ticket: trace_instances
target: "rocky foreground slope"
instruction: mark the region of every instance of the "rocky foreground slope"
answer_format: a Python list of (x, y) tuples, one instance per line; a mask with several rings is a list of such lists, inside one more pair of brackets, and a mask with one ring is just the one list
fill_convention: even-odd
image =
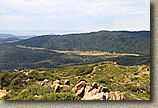
[(106, 61), (99, 63), (86, 65), (76, 66), (71, 66), (63, 68), (57, 68), (38, 70), (23, 70), (10, 73), (6, 71), (0, 74), (0, 88), (8, 91), (6, 95), (0, 98), (6, 100), (150, 100), (150, 65), (125, 66), (120, 65), (115, 62)]

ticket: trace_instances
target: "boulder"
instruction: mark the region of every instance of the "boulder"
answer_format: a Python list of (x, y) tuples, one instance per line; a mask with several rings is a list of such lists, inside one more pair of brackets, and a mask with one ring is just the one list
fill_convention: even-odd
[(114, 92), (110, 92), (109, 95), (109, 100), (123, 100), (124, 99), (124, 95), (121, 93), (119, 92), (121, 91), (118, 91)]
[(27, 82), (31, 81), (30, 80), (29, 77), (26, 81)]
[(98, 84), (95, 82), (93, 82), (92, 85), (92, 87), (98, 89)]
[(116, 97), (116, 100), (121, 100), (121, 95), (120, 91), (116, 91), (115, 93)]
[(74, 84), (70, 84), (70, 86), (74, 86)]
[(101, 91), (102, 87), (98, 87), (99, 93), (101, 93)]
[[(109, 100), (110, 97), (108, 92), (106, 92), (105, 94), (104, 92), (105, 100)], [(103, 93), (103, 92), (102, 91), (102, 93)]]
[(69, 80), (65, 80), (64, 83), (64, 85), (70, 85), (70, 81)]
[(109, 100), (116, 100), (116, 97), (114, 92), (110, 92), (109, 95)]
[(86, 86), (85, 89), (84, 95), (88, 95), (86, 94), (88, 93), (94, 88), (90, 86)]
[(60, 82), (61, 81), (57, 80), (52, 83), (55, 84), (53, 85), (60, 84)]
[(42, 81), (41, 86), (44, 86), (45, 82), (43, 82)]
[(48, 83), (47, 84), (46, 82), (45, 87), (52, 88), (51, 84), (52, 86), (52, 83), (50, 82)]
[(48, 83), (49, 81), (50, 80), (46, 79), (42, 82)]
[(71, 87), (68, 85), (60, 85), (60, 91), (67, 92), (69, 90), (70, 90)]
[(113, 62), (115, 65), (120, 63), (117, 62)]
[(91, 86), (93, 85), (89, 82), (90, 83), (86, 83), (86, 86)]
[(80, 100), (106, 100), (106, 97), (103, 92), (101, 93), (97, 93), (97, 94), (90, 97), (86, 96)]
[(105, 94), (105, 92), (109, 92), (107, 87), (102, 87), (100, 91), (100, 92), (104, 92)]
[(87, 84), (87, 81), (83, 79), (82, 79), (78, 81), (77, 84), (81, 82), (81, 81), (85, 81)]
[(124, 100), (124, 94), (122, 92), (120, 95), (120, 100)]
[(76, 95), (82, 97), (84, 96), (84, 87), (81, 88), (81, 89), (77, 91)]
[(83, 87), (85, 87), (86, 82), (84, 81), (79, 82), (73, 89), (74, 94), (75, 93)]
[(55, 88), (54, 93), (60, 92), (60, 85), (58, 84), (56, 84)]
[(97, 94), (98, 92), (99, 94), (99, 90), (98, 89), (94, 89), (92, 90), (85, 95), (83, 96), (86, 97), (92, 97), (92, 96)]
[(72, 91), (75, 95), (77, 91), (75, 87), (73, 89), (72, 87)]

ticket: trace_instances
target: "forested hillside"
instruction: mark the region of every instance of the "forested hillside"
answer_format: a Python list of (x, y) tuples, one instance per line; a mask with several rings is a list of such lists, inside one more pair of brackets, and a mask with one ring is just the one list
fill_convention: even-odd
[(79, 58), (73, 58), (73, 57), (62, 54), (57, 53), (52, 51), (42, 50), (33, 50), (29, 49), (19, 48), (12, 46), (6, 46), (0, 45), (0, 70), (5, 69), (9, 69), (7, 70), (14, 69), (22, 69), (27, 68), (25, 69), (32, 68), (45, 68), (56, 67), (60, 67), (60, 65), (64, 64), (75, 63), (79, 62)]
[(10, 70), (17, 69), (19, 70), (24, 69), (32, 69), (49, 68), (56, 68), (63, 67), (71, 65), (76, 65), (92, 63), (98, 62), (106, 60), (106, 58), (98, 56), (95, 57), (91, 56), (83, 56), (67, 54), (55, 53), (57, 52), (46, 50), (35, 50), (23, 48), (16, 47), (14, 46), (10, 46), (0, 45), (0, 71), (4, 69)]
[(0, 71), (4, 69), (11, 70), (11, 71), (15, 69), (21, 70), (22, 69), (32, 69), (51, 68), (57, 68), (64, 67), (72, 65), (80, 65), (92, 63), (96, 63), (104, 61), (115, 61), (122, 65), (135, 65), (146, 64), (150, 63), (150, 57), (146, 56), (140, 56), (122, 55), (110, 53), (103, 55), (98, 55), (94, 56), (90, 55), (81, 55), (70, 53), (65, 54), (63, 53), (59, 53), (45, 49), (42, 50), (38, 49), (33, 49), (21, 48), (14, 46), (12, 46), (0, 45)]
[(83, 33), (77, 34), (57, 35), (48, 35), (35, 37), (28, 39), (16, 42), (9, 44), (10, 45), (22, 45), (34, 47), (51, 49), (56, 50), (67, 50), (90, 51), (103, 51), (121, 53), (129, 53), (145, 55), (149, 55), (150, 53), (150, 32), (148, 31), (131, 32), (127, 31), (98, 31), (100, 32)]

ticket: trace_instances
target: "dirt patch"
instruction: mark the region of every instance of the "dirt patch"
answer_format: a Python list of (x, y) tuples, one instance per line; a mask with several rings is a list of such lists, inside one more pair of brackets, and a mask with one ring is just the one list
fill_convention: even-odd
[(141, 71), (142, 69), (142, 67), (138, 67), (138, 71)]
[(0, 90), (0, 99), (8, 93), (8, 92), (5, 91), (7, 90)]
[(150, 74), (150, 71), (145, 71), (147, 72), (142, 72), (142, 74)]
[(138, 75), (135, 75), (131, 78), (140, 78), (142, 76)]

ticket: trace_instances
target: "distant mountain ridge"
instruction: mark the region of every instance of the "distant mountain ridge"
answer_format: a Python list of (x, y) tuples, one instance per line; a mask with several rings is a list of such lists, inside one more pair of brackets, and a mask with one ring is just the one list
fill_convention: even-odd
[(20, 38), (12, 37), (8, 38), (3, 39), (5, 38), (0, 38), (0, 44), (8, 43), (11, 42), (15, 42), (21, 40)]
[(29, 39), (23, 40), (16, 42), (8, 44), (11, 45), (23, 45), (33, 47), (44, 48), (56, 50), (71, 50), (90, 51), (105, 51), (109, 52), (126, 53), (133, 53), (145, 55), (150, 55), (150, 31), (137, 31), (133, 32), (127, 31), (97, 31), (99, 32), (82, 33), (76, 34), (56, 35), (46, 35), (34, 37)]
[(0, 39), (4, 39), (14, 37), (16, 37), (16, 35), (8, 34), (0, 33)]
[(19, 36), (11, 34), (0, 33), (0, 39), (15, 38), (24, 39), (32, 37), (35, 37), (33, 36)]
[(37, 36), (50, 34), (54, 35), (54, 31), (52, 30), (0, 30), (0, 33), (5, 34), (10, 34), (18, 36), (27, 36), (32, 37)]

